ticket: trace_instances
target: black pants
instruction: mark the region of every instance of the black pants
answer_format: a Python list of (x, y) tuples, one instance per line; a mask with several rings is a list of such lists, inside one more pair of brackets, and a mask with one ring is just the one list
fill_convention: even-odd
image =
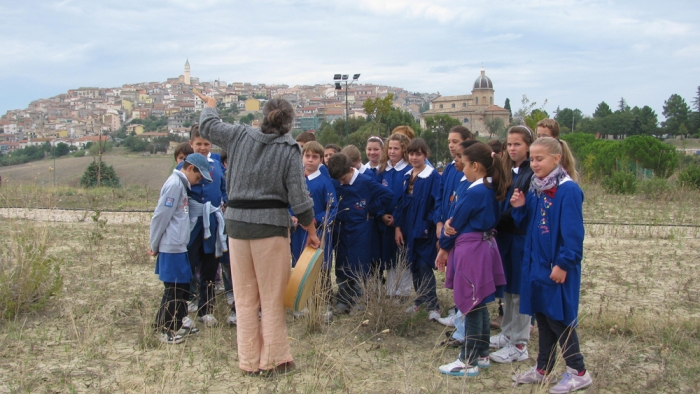
[(335, 272), (336, 278), (336, 282), (338, 286), (338, 291), (336, 297), (337, 302), (343, 303), (348, 306), (352, 306), (356, 304), (362, 293), (359, 280), (356, 277), (356, 275), (351, 275), (343, 268), (339, 268), (336, 266)]
[(204, 316), (213, 312), (215, 289), (214, 283), (219, 264), (219, 260), (216, 258), (214, 253), (205, 253), (204, 249), (202, 232), (199, 233), (188, 249), (188, 255), (194, 277), (196, 268), (198, 264), (200, 269), (199, 293), (198, 316)]
[(557, 343), (561, 346), (566, 365), (567, 366), (580, 372), (586, 369), (581, 352), (578, 337), (575, 328), (564, 324), (548, 317), (540, 313), (535, 313), (539, 335), (539, 352), (537, 358), (537, 368), (543, 371), (550, 372), (554, 365), (556, 359)]
[(188, 314), (186, 302), (189, 296), (189, 283), (174, 283), (164, 282), (164, 291), (162, 301), (156, 316), (155, 328), (158, 330), (167, 330), (178, 331), (182, 326), (182, 319)]
[[(411, 265), (411, 272), (414, 289), (417, 295), (415, 302), (416, 306), (426, 305), (428, 311), (440, 310), (438, 298), (436, 291), (436, 281), (433, 269), (430, 265), (425, 262), (419, 261), (413, 261)], [(417, 260), (421, 258), (416, 254), (415, 253), (413, 258)]]

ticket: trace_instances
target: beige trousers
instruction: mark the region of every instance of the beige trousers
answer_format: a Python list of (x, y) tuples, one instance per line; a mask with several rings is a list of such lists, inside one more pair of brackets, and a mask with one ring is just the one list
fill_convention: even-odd
[[(231, 274), (234, 293), (236, 297), (237, 327), (237, 340), (239, 363), (239, 368), (245, 371), (269, 370), (279, 365), (293, 360), (290, 349), (286, 324), (286, 311), (283, 303), (284, 295), (291, 271), (289, 239), (281, 236), (253, 240), (229, 239), (229, 247), (231, 259)], [(258, 309), (262, 308), (262, 318), (258, 319)]]

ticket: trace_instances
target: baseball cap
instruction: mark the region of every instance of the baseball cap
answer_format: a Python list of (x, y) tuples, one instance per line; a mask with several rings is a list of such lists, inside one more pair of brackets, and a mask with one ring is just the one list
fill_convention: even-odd
[(204, 155), (197, 153), (193, 153), (188, 155), (185, 159), (186, 162), (191, 164), (196, 167), (201, 174), (202, 174), (203, 178), (209, 182), (212, 182), (212, 179), (209, 170), (210, 167), (207, 159)]

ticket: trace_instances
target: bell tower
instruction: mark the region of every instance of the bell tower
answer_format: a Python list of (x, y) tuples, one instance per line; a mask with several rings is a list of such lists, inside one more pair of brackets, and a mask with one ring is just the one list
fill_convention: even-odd
[(184, 82), (186, 85), (190, 85), (190, 65), (188, 59), (187, 59), (185, 64), (184, 67)]

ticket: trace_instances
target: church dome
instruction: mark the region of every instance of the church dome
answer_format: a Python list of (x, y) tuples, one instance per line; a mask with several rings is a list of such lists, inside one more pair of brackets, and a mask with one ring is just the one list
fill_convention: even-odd
[(485, 75), (485, 70), (483, 67), (481, 70), (481, 74), (476, 80), (474, 83), (474, 89), (493, 89), (493, 85), (491, 80), (490, 79), (490, 78)]

